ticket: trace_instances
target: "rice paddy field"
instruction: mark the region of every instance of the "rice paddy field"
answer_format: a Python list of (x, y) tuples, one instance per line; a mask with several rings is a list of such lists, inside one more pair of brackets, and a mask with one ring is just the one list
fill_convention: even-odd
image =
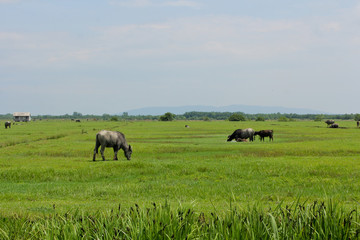
[[(148, 121), (83, 121), (79, 123), (65, 120), (43, 121), (14, 124), (10, 130), (0, 127), (0, 237), (6, 239), (30, 238), (49, 239), (95, 238), (102, 239), (182, 239), (186, 238), (222, 239), (226, 238), (281, 239), (288, 237), (301, 239), (344, 238), (357, 239), (360, 230), (357, 210), (360, 200), (360, 131), (354, 121), (337, 121), (341, 128), (335, 129), (327, 128), (324, 122), (303, 121), (287, 122), (270, 121), (260, 122), (251, 121), (241, 122), (217, 121), (176, 121), (170, 122)], [(132, 159), (128, 162), (120, 149), (117, 162), (113, 160), (113, 148), (107, 148), (105, 152), (106, 161), (102, 161), (99, 153), (96, 162), (92, 161), (96, 133), (103, 129), (124, 132), (128, 142), (133, 148)], [(253, 142), (226, 142), (227, 137), (236, 129), (250, 127), (256, 130), (274, 129), (274, 142), (260, 142), (259, 137)], [(285, 217), (298, 220), (294, 230), (285, 230)], [(177, 215), (178, 223), (172, 223), (173, 215)], [(336, 235), (336, 228), (341, 235)], [(320, 222), (312, 223), (313, 219)]]

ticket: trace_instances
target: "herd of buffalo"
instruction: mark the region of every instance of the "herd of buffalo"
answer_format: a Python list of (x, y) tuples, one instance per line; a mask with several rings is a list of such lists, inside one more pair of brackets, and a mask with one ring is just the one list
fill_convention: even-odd
[[(96, 134), (96, 142), (93, 157), (93, 161), (97, 160), (96, 159), (96, 155), (100, 146), (102, 146), (100, 150), (103, 161), (105, 161), (105, 157), (104, 154), (105, 148), (113, 148), (114, 152), (114, 160), (118, 160), (117, 155), (118, 152), (121, 148), (124, 152), (125, 156), (129, 161), (131, 159), (132, 149), (131, 145), (128, 144), (123, 133), (116, 131), (112, 131), (102, 130)], [(256, 135), (260, 135), (260, 141), (264, 141), (264, 137), (269, 137), (269, 141), (272, 140), (273, 142), (273, 130), (268, 130), (254, 131), (251, 127), (246, 129), (238, 129), (233, 132), (233, 134), (229, 135), (227, 141), (231, 141), (234, 139), (238, 142), (245, 142), (248, 138), (251, 142), (254, 140)], [(188, 128), (188, 125), (184, 126)]]
[(238, 142), (246, 142), (248, 138), (250, 141), (254, 141), (255, 140), (255, 136), (258, 135), (260, 136), (260, 141), (264, 141), (265, 137), (269, 137), (269, 141), (273, 140), (273, 130), (267, 130), (255, 131), (251, 128), (246, 128), (248, 129), (238, 129), (234, 131), (231, 135), (229, 135), (227, 140), (228, 142), (233, 140), (234, 139)]
[[(101, 146), (100, 153), (101, 151), (102, 158), (105, 162), (105, 158), (104, 154), (105, 148), (109, 147), (113, 148), (114, 152), (114, 160), (118, 160), (117, 155), (118, 152), (121, 148), (124, 152), (125, 156), (129, 161), (131, 159), (132, 149), (131, 145), (128, 144), (123, 133), (115, 131), (102, 130), (96, 134), (96, 142), (93, 157), (93, 161), (97, 160), (96, 159), (96, 155), (100, 146)], [(267, 136), (269, 141), (273, 141), (273, 130), (267, 130), (255, 131), (251, 128), (247, 128), (245, 129), (239, 129), (235, 130), (232, 134), (228, 136), (227, 141), (231, 141), (235, 139), (238, 142), (242, 142), (250, 141), (254, 141), (257, 134), (260, 138), (260, 141), (264, 141)], [(334, 120), (328, 120), (324, 122), (331, 128), (338, 128), (338, 124), (336, 124)], [(6, 120), (5, 124), (5, 128), (11, 128), (11, 122)], [(357, 121), (357, 127), (359, 127), (359, 121)], [(189, 127), (187, 124), (185, 127)]]

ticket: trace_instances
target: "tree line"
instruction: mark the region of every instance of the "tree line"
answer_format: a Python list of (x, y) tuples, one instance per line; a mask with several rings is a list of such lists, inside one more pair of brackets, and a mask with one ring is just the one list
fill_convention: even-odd
[[(241, 112), (201, 112), (194, 111), (176, 115), (169, 112), (162, 115), (129, 115), (126, 111), (122, 114), (118, 114), (113, 115), (105, 113), (101, 115), (86, 114), (82, 114), (78, 112), (73, 112), (73, 114), (55, 115), (38, 115), (32, 116), (32, 120), (59, 119), (76, 119), (99, 120), (112, 121), (135, 120), (158, 120), (162, 121), (183, 120), (201, 120), (205, 121), (216, 120), (244, 121), (249, 120), (259, 121), (274, 120), (284, 121), (305, 120), (323, 121), (327, 119), (350, 120), (360, 121), (360, 114), (307, 114), (285, 113), (278, 113), (264, 114), (260, 113), (256, 114), (248, 114)], [(8, 114), (0, 114), (0, 120), (10, 120), (14, 118), (9, 112)]]

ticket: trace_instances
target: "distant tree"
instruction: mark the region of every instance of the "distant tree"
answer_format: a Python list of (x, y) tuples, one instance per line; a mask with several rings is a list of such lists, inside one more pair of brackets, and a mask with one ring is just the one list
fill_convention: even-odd
[(355, 114), (354, 117), (355, 122), (356, 121), (360, 121), (360, 114)]
[(210, 121), (210, 118), (206, 116), (204, 118), (203, 116), (203, 121)]
[(256, 118), (256, 121), (265, 121), (265, 118), (260, 116)]
[(230, 121), (245, 121), (246, 119), (243, 115), (238, 113), (235, 113), (231, 115), (228, 119)]
[(118, 117), (116, 116), (112, 116), (110, 119), (110, 121), (119, 121)]
[(111, 116), (108, 114), (103, 114), (102, 116), (103, 120), (109, 120)]
[(286, 117), (284, 116), (280, 116), (282, 117), (279, 117), (278, 121), (281, 122), (287, 122), (290, 120)]
[(13, 115), (9, 113), (7, 114), (0, 115), (0, 119), (4, 119), (8, 120), (13, 119)]
[(169, 112), (165, 113), (164, 115), (160, 116), (159, 120), (162, 121), (173, 121), (176, 115)]
[(341, 118), (345, 120), (350, 120), (354, 119), (354, 115), (352, 114), (344, 114), (344, 116), (343, 114)]
[(323, 120), (324, 116), (322, 115), (317, 115), (314, 120), (315, 121), (321, 122)]
[(73, 112), (73, 115), (71, 115), (75, 118), (83, 117), (82, 116), (82, 114), (78, 112)]

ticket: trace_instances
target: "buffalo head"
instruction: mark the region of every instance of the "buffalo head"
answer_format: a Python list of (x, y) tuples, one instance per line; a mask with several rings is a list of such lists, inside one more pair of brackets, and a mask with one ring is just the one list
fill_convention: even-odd
[(125, 157), (128, 159), (126, 160), (131, 160), (132, 148), (130, 144), (128, 148), (128, 149), (124, 151)]

